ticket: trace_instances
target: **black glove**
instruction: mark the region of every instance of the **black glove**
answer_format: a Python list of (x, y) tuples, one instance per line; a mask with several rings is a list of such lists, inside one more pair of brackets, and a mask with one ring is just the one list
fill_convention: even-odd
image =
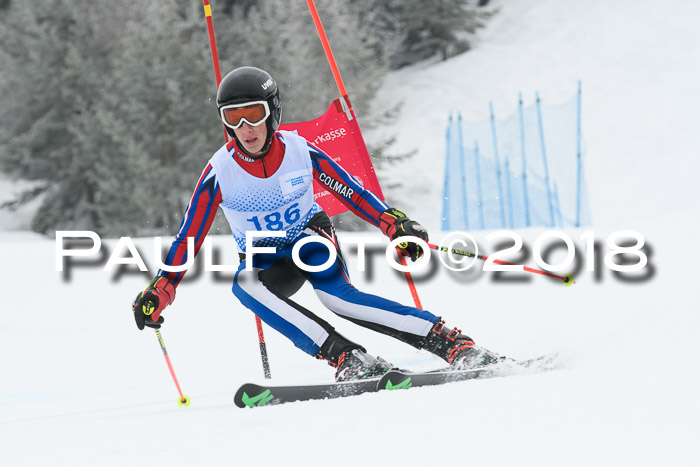
[(132, 306), (137, 327), (141, 330), (146, 326), (158, 329), (165, 320), (160, 315), (165, 308), (172, 303), (175, 297), (175, 288), (170, 279), (164, 276), (158, 276), (150, 283), (146, 289), (138, 294)]
[[(404, 236), (414, 236), (428, 242), (428, 233), (426, 229), (416, 221), (410, 220), (404, 212), (394, 208), (389, 208), (380, 215), (380, 228), (384, 234), (392, 240)], [(396, 245), (401, 255), (410, 257), (411, 261), (416, 261), (424, 252), (418, 243), (411, 242), (403, 242)]]

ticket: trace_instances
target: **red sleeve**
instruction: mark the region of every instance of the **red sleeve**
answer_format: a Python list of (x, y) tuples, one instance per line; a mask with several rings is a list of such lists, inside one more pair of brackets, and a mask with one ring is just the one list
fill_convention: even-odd
[[(188, 258), (187, 243), (187, 237), (194, 237), (194, 255), (196, 256), (207, 234), (216, 215), (217, 209), (222, 200), (220, 188), (212, 167), (209, 163), (205, 168), (196, 186), (190, 201), (186, 209), (180, 229), (171, 246), (164, 264), (171, 266), (179, 266), (185, 264)], [(187, 271), (175, 272), (168, 272), (160, 269), (158, 276), (166, 276), (177, 286)]]
[(329, 156), (313, 145), (308, 145), (315, 177), (326, 189), (350, 210), (358, 216), (374, 225), (379, 227), (379, 216), (389, 207), (380, 198), (371, 191), (366, 189), (361, 185), (342, 167)]

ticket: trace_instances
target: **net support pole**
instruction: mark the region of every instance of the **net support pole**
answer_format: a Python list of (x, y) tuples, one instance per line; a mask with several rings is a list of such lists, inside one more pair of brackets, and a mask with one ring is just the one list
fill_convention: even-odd
[(508, 226), (511, 230), (515, 227), (514, 225), (513, 202), (512, 198), (511, 181), (511, 177), (509, 165), (509, 160), (507, 156), (505, 159), (505, 171), (506, 189), (506, 193), (508, 205)]
[(485, 230), (485, 217), (483, 203), (483, 192), (481, 175), (480, 160), (480, 155), (479, 150), (478, 141), (474, 141), (474, 159), (476, 176), (477, 188), (477, 202), (479, 214), (480, 222), (480, 226), (481, 230)]
[(469, 215), (467, 191), (467, 184), (465, 162), (462, 123), (461, 113), (458, 113), (457, 121), (458, 129), (458, 144), (460, 168), (460, 185), (462, 198), (464, 229), (469, 230)]
[(502, 228), (506, 228), (506, 221), (505, 200), (502, 181), (502, 177), (498, 144), (493, 103), (489, 101), (490, 117), (493, 145), (493, 150), (496, 166), (496, 172), (498, 184), (499, 199), (501, 218), (501, 224)]
[(451, 138), (452, 116), (451, 111), (448, 116), (448, 124), (446, 134), (446, 145), (445, 168), (442, 209), (443, 214), (442, 223), (442, 227), (443, 231), (450, 231), (450, 183), (451, 151)]
[(541, 103), (539, 93), (535, 92), (538, 123), (543, 163), (545, 175), (545, 181), (547, 192), (548, 205), (550, 218), (550, 226), (554, 227), (555, 223), (554, 216), (553, 198), (551, 189), (547, 157), (543, 123), (541, 109)]
[(582, 180), (581, 145), (581, 80), (578, 81), (577, 104), (577, 126), (576, 130), (577, 134), (577, 171), (576, 204), (576, 227), (580, 227), (581, 223), (581, 209), (582, 187)]
[(522, 175), (524, 209), (525, 219), (525, 226), (528, 227), (531, 225), (530, 218), (530, 210), (527, 183), (527, 163), (525, 143), (525, 136), (524, 115), (522, 93), (519, 93), (519, 113), (521, 140)]

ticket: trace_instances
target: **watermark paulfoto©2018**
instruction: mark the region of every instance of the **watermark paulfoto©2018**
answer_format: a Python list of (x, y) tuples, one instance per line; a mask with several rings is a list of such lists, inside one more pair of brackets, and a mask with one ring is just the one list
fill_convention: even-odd
[[(292, 258), (295, 264), (304, 271), (317, 272), (327, 270), (337, 259), (336, 247), (329, 239), (309, 236), (296, 243), (292, 252)], [(386, 248), (387, 261), (395, 270), (412, 272), (422, 268), (430, 258), (430, 246), (424, 241), (416, 237), (408, 236), (394, 239)], [(56, 231), (56, 271), (63, 271), (65, 257), (89, 257), (99, 255), (102, 243), (98, 234), (91, 231)], [(121, 237), (105, 265), (103, 271), (110, 271), (117, 265), (135, 265), (142, 271), (149, 271), (131, 237)], [(170, 266), (162, 263), (161, 252), (163, 245), (162, 237), (154, 237), (154, 248), (155, 268), (170, 272), (180, 272), (189, 269), (194, 263), (194, 237), (187, 237), (188, 260), (181, 266)], [(404, 266), (396, 262), (392, 253), (397, 245), (406, 241), (418, 242), (426, 253), (415, 263)], [(324, 244), (329, 252), (329, 258), (325, 263), (316, 266), (305, 264), (298, 255), (300, 250), (305, 244), (313, 242)], [(249, 259), (255, 254), (276, 252), (276, 248), (253, 246), (254, 238), (259, 237), (285, 237), (285, 231), (247, 231), (246, 236), (246, 255)], [(356, 244), (358, 249), (358, 271), (365, 271), (365, 246), (382, 243), (382, 237), (352, 237), (341, 238), (341, 244)], [(213, 265), (211, 241), (208, 237), (203, 243), (202, 248), (204, 255), (204, 270), (208, 272), (232, 272), (238, 269), (238, 265)], [(65, 248), (64, 242), (65, 238), (71, 238), (92, 240), (92, 246), (88, 248)], [(252, 262), (247, 261), (246, 270), (253, 270)], [(119, 252), (128, 249), (130, 256), (122, 256)]]
[[(635, 281), (652, 277), (655, 269), (649, 263), (651, 250), (640, 233), (629, 230), (615, 231), (607, 237), (605, 256), (601, 257), (605, 247), (595, 239), (593, 231), (585, 231), (579, 237), (584, 243), (583, 248), (577, 247), (569, 234), (551, 229), (539, 235), (531, 248), (524, 246), (522, 238), (516, 231), (501, 230), (490, 233), (484, 237), (497, 250), (487, 256), (479, 256), (479, 247), (473, 237), (465, 232), (453, 232), (444, 237), (438, 249), (448, 254), (436, 256), (448, 270), (460, 272), (470, 269), (478, 258), (484, 260), (483, 270), (493, 272), (523, 272), (523, 264), (513, 264), (513, 254), (517, 256), (517, 262), (526, 262), (531, 258), (543, 270), (550, 272), (570, 271), (573, 267), (578, 272), (584, 265), (587, 272), (599, 271), (601, 262), (615, 273), (634, 273), (647, 269), (644, 277), (638, 276)], [(395, 239), (386, 246), (385, 255), (388, 265), (399, 272), (416, 272), (426, 267), (431, 259), (431, 245), (416, 237), (407, 236)], [(98, 234), (91, 231), (56, 231), (56, 271), (64, 271), (65, 258), (79, 257), (86, 258), (101, 255), (102, 261), (107, 257)], [(293, 262), (302, 270), (312, 272), (324, 271), (334, 263), (337, 256), (335, 245), (324, 237), (309, 236), (296, 243), (292, 253)], [(133, 265), (143, 272), (147, 272), (148, 268), (131, 237), (121, 237), (103, 267), (103, 271), (110, 271), (117, 265)], [(357, 245), (357, 271), (364, 272), (366, 267), (366, 245), (381, 245), (386, 239), (381, 236), (362, 236), (350, 235), (339, 238), (341, 245)], [(187, 237), (187, 262), (180, 266), (163, 265), (161, 258), (163, 246), (162, 237), (153, 237), (155, 269), (161, 269), (170, 272), (179, 272), (189, 269), (194, 263), (194, 238)], [(299, 250), (305, 245), (312, 242), (324, 244), (329, 252), (328, 260), (320, 265), (307, 265), (300, 259)], [(397, 263), (394, 253), (396, 246), (407, 241), (418, 243), (425, 253), (417, 262), (404, 265)], [(248, 258), (261, 253), (275, 253), (275, 248), (253, 246), (254, 239), (261, 237), (285, 237), (285, 231), (247, 231), (246, 236), (246, 253)], [(210, 238), (206, 238), (202, 246), (205, 272), (236, 272), (238, 265), (214, 264)], [(564, 247), (566, 252), (564, 260), (551, 265), (548, 261), (553, 251)], [(64, 239), (82, 239), (80, 248), (76, 247), (67, 248)], [(91, 241), (92, 245), (86, 249), (81, 247), (84, 241)], [(252, 262), (248, 261), (245, 269), (252, 270)], [(130, 252), (126, 257), (120, 253), (126, 249)]]

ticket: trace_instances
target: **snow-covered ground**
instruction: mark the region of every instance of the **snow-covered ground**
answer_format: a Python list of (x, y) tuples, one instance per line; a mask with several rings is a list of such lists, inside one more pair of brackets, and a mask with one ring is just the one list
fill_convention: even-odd
[[(570, 288), (536, 275), (525, 283), (495, 282), (492, 273), (448, 274), (444, 268), (417, 284), (423, 305), (491, 349), (520, 359), (558, 350), (560, 369), (546, 373), (251, 410), (238, 410), (230, 400), (239, 383), (263, 380), (253, 316), (232, 298), (229, 280), (218, 281), (209, 273), (180, 286), (175, 304), (166, 311), (163, 335), (183, 390), (193, 399), (190, 408), (177, 407), (177, 395), (153, 331), (137, 331), (128, 306), (148, 276), (126, 275), (118, 278), (96, 266), (74, 268), (69, 281), (56, 271), (54, 242), (30, 234), (0, 233), (1, 318), (0, 323), (0, 463), (11, 466), (62, 465), (326, 465), (455, 463), (481, 465), (698, 465), (700, 368), (699, 321), (696, 294), (690, 294), (698, 213), (694, 205), (700, 191), (695, 183), (700, 145), (693, 128), (700, 123), (700, 96), (696, 84), (700, 37), (693, 20), (700, 16), (700, 4), (673, 2), (543, 0), (536, 2), (498, 2), (502, 11), (490, 22), (473, 51), (443, 63), (410, 67), (388, 78), (383, 96), (406, 101), (400, 119), (391, 131), (400, 133), (396, 151), (417, 150), (416, 163), (426, 164), (424, 193), (405, 193), (405, 208), (431, 230), (438, 241), (445, 119), (449, 110), (460, 110), (467, 119), (485, 118), (490, 100), (502, 114), (510, 113), (516, 92), (539, 91), (544, 100), (555, 101), (569, 97), (577, 79), (584, 80), (584, 132), (588, 147), (587, 176), (591, 189), (595, 238), (603, 243), (612, 231), (633, 229), (643, 234), (651, 248), (648, 279), (634, 283), (624, 282), (599, 263), (600, 276), (581, 270)], [(426, 367), (440, 364), (427, 354), (356, 327), (324, 310), (307, 286), (294, 298), (310, 306), (344, 333), (399, 366)], [(333, 369), (298, 352), (283, 338), (265, 328), (274, 382), (329, 381)], [(347, 250), (351, 273), (359, 288), (407, 303), (412, 301), (405, 283), (377, 256), (371, 277), (358, 272), (352, 248)], [(227, 238), (215, 237), (215, 244), (233, 258), (233, 247)], [(520, 232), (529, 246), (544, 230), (534, 229)], [(138, 241), (144, 256), (150, 256), (151, 239)], [(582, 230), (566, 231), (579, 244)], [(114, 240), (104, 246), (112, 253)]]
[[(462, 56), (429, 66), (422, 64), (394, 73), (387, 82), (381, 95), (386, 104), (402, 101), (404, 118), (398, 119), (395, 127), (382, 130), (398, 134), (397, 152), (418, 148), (418, 162), (425, 167), (440, 167), (444, 159), (444, 136), (448, 111), (461, 111), (465, 120), (488, 119), (488, 103), (492, 100), (496, 115), (503, 117), (515, 113), (518, 91), (529, 97), (537, 90), (545, 103), (558, 103), (570, 98), (575, 91), (577, 79), (583, 82), (583, 131), (588, 151), (586, 163), (594, 220), (600, 223), (633, 226), (643, 220), (673, 214), (688, 218), (694, 204), (692, 197), (683, 196), (682, 188), (694, 186), (695, 173), (700, 169), (700, 143), (695, 128), (700, 120), (700, 93), (694, 87), (695, 78), (700, 72), (700, 43), (693, 23), (698, 6), (687, 2), (618, 1), (614, 2), (542, 0), (537, 2), (497, 2), (502, 8), (481, 34), (476, 49)], [(424, 204), (414, 199), (414, 208), (433, 225), (439, 225), (440, 210), (434, 208), (434, 199), (439, 199), (442, 188), (443, 171), (430, 169), (423, 172), (430, 195)]]

